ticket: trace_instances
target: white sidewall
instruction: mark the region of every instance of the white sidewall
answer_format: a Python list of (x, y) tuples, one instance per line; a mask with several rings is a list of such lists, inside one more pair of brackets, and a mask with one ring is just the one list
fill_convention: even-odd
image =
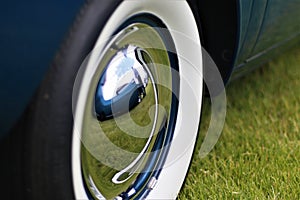
[[(118, 27), (129, 18), (137, 14), (148, 13), (152, 14), (159, 18), (168, 28), (172, 37), (177, 51), (180, 77), (179, 109), (173, 139), (169, 151), (165, 166), (160, 175), (156, 185), (147, 198), (152, 199), (175, 199), (177, 196), (185, 178), (193, 152), (194, 146), (196, 140), (201, 111), (203, 86), (202, 67), (202, 60), (200, 40), (196, 23), (191, 10), (186, 1), (180, 0), (128, 0), (121, 3), (110, 18), (101, 33), (96, 44), (97, 50), (103, 50), (105, 41), (110, 38)], [(80, 134), (77, 130), (81, 130), (85, 102), (89, 84), (84, 81), (86, 77), (84, 75), (78, 98), (74, 120), (75, 126), (73, 131), (72, 162), (73, 184), (76, 199), (88, 199), (85, 191), (81, 172), (80, 149)], [(98, 57), (92, 55), (89, 62), (93, 63)], [(95, 69), (87, 65), (86, 71), (90, 71), (92, 73)], [(89, 72), (84, 74), (90, 74)]]

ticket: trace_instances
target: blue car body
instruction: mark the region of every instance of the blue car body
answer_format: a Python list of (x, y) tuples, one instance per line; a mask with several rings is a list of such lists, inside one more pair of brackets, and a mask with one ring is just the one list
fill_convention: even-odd
[[(66, 1), (57, 0), (47, 1), (28, 0), (30, 1), (3, 1), (0, 10), (0, 25), (1, 23), (0, 40), (1, 69), (0, 78), (0, 136), (4, 136), (13, 126), (20, 117), (22, 113), (25, 109), (44, 76), (55, 54), (80, 8), (84, 0)], [(300, 31), (300, 0), (255, 0), (249, 1), (237, 0), (233, 1), (236, 6), (236, 13), (237, 19), (236, 23), (234, 51), (230, 66), (226, 70), (228, 74), (234, 73), (237, 76), (267, 60), (276, 52), (289, 45), (299, 41)], [(225, 81), (226, 83), (229, 78), (229, 74)]]
[(47, 1), (28, 0), (30, 1), (6, 1), (1, 3), (0, 12), (0, 22), (1, 26), (0, 37), (1, 70), (0, 77), (0, 129), (0, 137), (7, 133), (16, 122), (30, 101), (35, 91), (39, 85), (50, 64), (50, 63), (64, 38), (78, 11), (83, 2), (82, 0), (77, 0), (70, 2), (57, 0)]
[(257, 66), (258, 64), (267, 60), (275, 54), (281, 51), (288, 46), (299, 42), (300, 30), (300, 0), (288, 0), (284, 1), (278, 0), (259, 0), (247, 1), (239, 0), (239, 35), (238, 40), (237, 53), (234, 64), (234, 68), (235, 74), (242, 73), (248, 69)]

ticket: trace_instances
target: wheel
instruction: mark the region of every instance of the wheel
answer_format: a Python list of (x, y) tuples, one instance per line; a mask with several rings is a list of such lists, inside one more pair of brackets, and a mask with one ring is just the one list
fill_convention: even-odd
[(69, 37), (62, 48), (27, 113), (27, 123), (23, 131), (25, 135), (21, 145), (24, 150), (23, 162), (24, 186), (21, 196), (30, 199), (114, 199), (144, 198), (155, 199), (174, 199), (180, 190), (187, 172), (195, 144), (200, 116), (202, 100), (202, 68), (200, 40), (196, 23), (188, 4), (184, 1), (165, 1), (155, 0), (133, 1), (105, 1), (96, 0), (87, 2), (76, 21)]

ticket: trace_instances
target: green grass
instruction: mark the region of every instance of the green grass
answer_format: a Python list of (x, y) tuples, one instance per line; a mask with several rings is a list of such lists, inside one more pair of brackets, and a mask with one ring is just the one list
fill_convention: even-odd
[(185, 185), (179, 195), (179, 199), (300, 199), (300, 84), (300, 48), (289, 51), (255, 71), (227, 86), (227, 115), (223, 133), (213, 151), (206, 157), (202, 159), (197, 155), (207, 129), (210, 116), (208, 98), (204, 104), (204, 110), (197, 147)]

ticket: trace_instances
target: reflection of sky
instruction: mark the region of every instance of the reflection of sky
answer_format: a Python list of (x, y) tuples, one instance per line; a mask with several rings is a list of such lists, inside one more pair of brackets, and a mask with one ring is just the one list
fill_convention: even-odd
[(131, 71), (131, 68), (134, 64), (134, 59), (133, 59), (129, 57), (125, 57), (122, 52), (119, 52), (113, 59), (110, 64), (106, 72), (106, 81), (104, 85), (102, 86), (103, 98), (106, 100), (112, 99), (116, 94), (116, 90), (118, 87), (118, 83), (120, 78), (125, 75), (128, 71)]
[(121, 62), (117, 65), (120, 67), (115, 67), (114, 70), (114, 76), (115, 76), (119, 79), (129, 71), (130, 71), (134, 64), (134, 59), (133, 59), (129, 57), (126, 57), (121, 60)]
[(146, 72), (140, 64), (140, 63), (136, 61), (135, 54), (134, 49), (135, 51), (135, 47), (130, 46), (127, 50), (127, 56), (124, 55), (125, 51), (117, 53), (117, 54), (112, 60), (109, 65), (109, 66), (106, 71), (105, 83), (102, 87), (103, 98), (106, 100), (109, 100), (116, 96), (116, 92), (118, 88), (131, 82), (134, 81), (137, 83), (132, 67), (134, 67), (138, 72), (142, 79), (143, 80), (147, 79), (147, 77), (148, 77)]

